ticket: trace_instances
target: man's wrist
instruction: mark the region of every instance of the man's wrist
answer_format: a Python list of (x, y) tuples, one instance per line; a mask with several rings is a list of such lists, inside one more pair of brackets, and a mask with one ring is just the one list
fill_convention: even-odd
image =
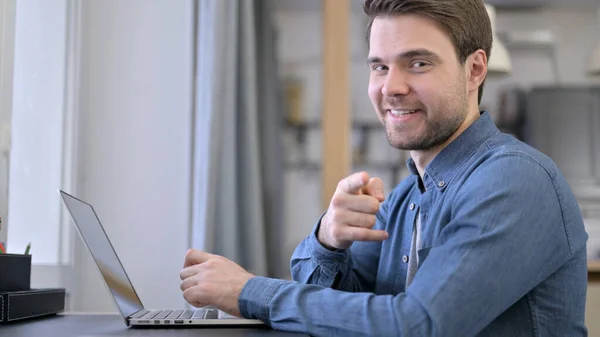
[(306, 242), (309, 253), (314, 262), (326, 270), (330, 271), (330, 274), (334, 274), (342, 268), (339, 264), (347, 264), (350, 257), (350, 250), (343, 250), (335, 249), (331, 250), (325, 247), (317, 238), (319, 227), (324, 216), (323, 214), (317, 223), (316, 222)]
[(323, 223), (327, 221), (327, 212), (321, 219), (316, 229), (316, 237), (319, 244), (325, 248), (331, 251), (333, 251), (337, 250), (336, 248), (327, 243), (325, 232), (322, 227)]

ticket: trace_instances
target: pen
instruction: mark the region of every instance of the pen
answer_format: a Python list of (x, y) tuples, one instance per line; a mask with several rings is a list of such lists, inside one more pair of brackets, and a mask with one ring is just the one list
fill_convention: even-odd
[(32, 243), (29, 243), (26, 248), (25, 253), (25, 255), (28, 255), (30, 250), (31, 244)]

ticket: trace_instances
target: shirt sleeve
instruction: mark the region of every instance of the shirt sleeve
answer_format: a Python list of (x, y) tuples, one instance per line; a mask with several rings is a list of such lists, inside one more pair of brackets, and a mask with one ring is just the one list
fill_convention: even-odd
[[(346, 250), (330, 250), (324, 247), (317, 239), (317, 235), (323, 214), (308, 237), (302, 241), (295, 251), (291, 259), (291, 271), (293, 280), (300, 283), (318, 285), (351, 292), (374, 291), (375, 282), (381, 249), (381, 242), (354, 242), (351, 248)], [(387, 213), (387, 204), (385, 200), (381, 205), (374, 228), (379, 229), (385, 229)]]
[(489, 159), (472, 172), (469, 180), (454, 197), (453, 219), (446, 225), (405, 293), (394, 295), (379, 295), (369, 292), (351, 293), (325, 287), (319, 284), (307, 284), (257, 277), (250, 280), (242, 291), (239, 303), (243, 317), (260, 319), (277, 329), (301, 332), (316, 336), (472, 336), (477, 334), (510, 306), (557, 270), (573, 256), (575, 250), (584, 249), (584, 242), (572, 245), (565, 230), (563, 214), (574, 210), (561, 208), (561, 195), (554, 186), (554, 172), (548, 172), (530, 158), (519, 154), (510, 154)]

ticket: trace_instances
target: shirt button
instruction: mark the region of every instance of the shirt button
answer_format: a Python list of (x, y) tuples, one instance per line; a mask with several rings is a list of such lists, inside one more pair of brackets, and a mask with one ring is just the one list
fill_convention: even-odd
[(440, 181), (438, 184), (439, 187), (444, 187), (445, 186), (445, 182), (444, 181)]
[(404, 263), (407, 263), (409, 258), (408, 257), (407, 255), (403, 255), (402, 260)]
[(409, 210), (414, 210), (415, 206), (414, 202), (413, 204), (412, 202), (409, 207), (411, 209)]

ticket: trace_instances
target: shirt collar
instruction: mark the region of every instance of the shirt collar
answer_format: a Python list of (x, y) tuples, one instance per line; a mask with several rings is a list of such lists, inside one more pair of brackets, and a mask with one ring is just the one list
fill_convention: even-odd
[[(425, 170), (423, 182), (428, 189), (434, 186), (440, 189), (445, 189), (457, 170), (463, 163), (479, 146), (484, 141), (490, 137), (500, 132), (487, 111), (482, 111), (479, 118), (454, 140), (449, 144), (428, 164)], [(415, 164), (411, 157), (407, 161), (407, 166), (411, 173), (418, 176), (418, 172)]]

